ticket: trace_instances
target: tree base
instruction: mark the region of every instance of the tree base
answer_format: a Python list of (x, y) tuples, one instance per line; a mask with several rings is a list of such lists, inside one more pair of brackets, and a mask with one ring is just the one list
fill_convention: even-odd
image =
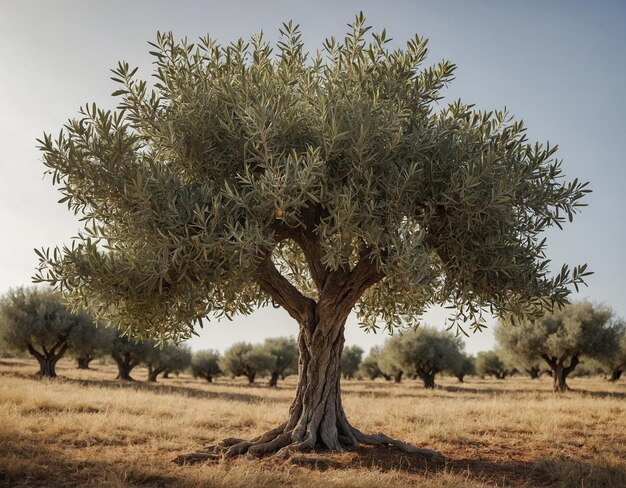
[[(245, 455), (250, 458), (257, 458), (270, 455), (279, 459), (287, 459), (293, 454), (313, 451), (317, 449), (329, 450), (315, 444), (311, 437), (297, 438), (294, 431), (285, 431), (286, 423), (261, 435), (251, 440), (235, 438), (227, 438), (214, 445), (208, 446), (206, 451), (189, 453), (180, 455), (173, 459), (174, 463), (181, 465), (212, 461)], [(415, 454), (428, 458), (439, 458), (441, 454), (433, 450), (414, 446), (392, 438), (384, 434), (364, 434), (355, 428), (351, 427), (353, 440), (346, 437), (340, 439), (340, 446), (332, 451), (357, 451), (360, 444), (375, 446), (393, 446), (404, 452)]]

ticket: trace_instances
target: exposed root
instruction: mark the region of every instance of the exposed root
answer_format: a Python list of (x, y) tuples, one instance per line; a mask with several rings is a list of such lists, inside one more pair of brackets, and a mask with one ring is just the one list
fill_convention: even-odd
[(227, 438), (217, 444), (208, 447), (206, 452), (195, 452), (178, 456), (172, 461), (178, 464), (188, 464), (202, 462), (209, 460), (213, 461), (222, 458), (230, 458), (246, 454), (250, 457), (260, 457), (271, 454), (276, 458), (285, 460), (291, 458), (293, 454), (309, 452), (320, 446), (331, 451), (358, 450), (358, 443), (376, 446), (390, 445), (409, 453), (416, 454), (429, 458), (435, 458), (441, 456), (438, 452), (430, 449), (420, 448), (392, 438), (383, 433), (368, 435), (349, 425), (347, 421), (339, 428), (343, 433), (338, 435), (332, 449), (322, 443), (318, 444), (317, 436), (307, 432), (299, 436), (295, 429), (288, 430), (287, 422), (251, 440), (245, 440), (237, 438)]
[(353, 427), (353, 429), (356, 439), (360, 442), (364, 444), (379, 446), (380, 445), (389, 445), (394, 446), (406, 452), (417, 454), (430, 458), (434, 458), (442, 455), (436, 451), (429, 449), (417, 447), (392, 438), (382, 433), (376, 434), (364, 434), (357, 429)]

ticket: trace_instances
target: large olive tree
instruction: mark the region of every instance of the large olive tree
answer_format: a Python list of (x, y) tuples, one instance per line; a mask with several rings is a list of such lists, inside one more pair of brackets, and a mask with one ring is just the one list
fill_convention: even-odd
[(73, 329), (91, 326), (92, 318), (86, 314), (74, 314), (68, 310), (62, 297), (57, 293), (49, 289), (31, 288), (20, 287), (10, 290), (0, 298), (0, 334), (3, 343), (10, 348), (17, 351), (27, 351), (38, 361), (39, 367), (38, 375), (44, 377), (56, 377), (56, 364), (64, 355), (70, 345), (70, 337)]
[(513, 121), (505, 112), (481, 112), (462, 102), (443, 103), (441, 90), (452, 81), (455, 66), (447, 60), (426, 68), (427, 40), (416, 35), (401, 49), (390, 49), (386, 31), (370, 35), (361, 13), (343, 40), (327, 39), (317, 55), (307, 55), (297, 25), (285, 23), (279, 43), (271, 47), (260, 35), (223, 46), (207, 35), (196, 44), (175, 40), (171, 33), (158, 34), (154, 46), (154, 86), (143, 80), (124, 61), (114, 70), (119, 106), (114, 112), (88, 105), (55, 136), (46, 133), (40, 142), (44, 162), (70, 209), (82, 215), (85, 226), (71, 245), (53, 251), (41, 250), (37, 279), (57, 286), (78, 306), (87, 304), (108, 320), (140, 336), (186, 339), (208, 314), (229, 317), (272, 303), (285, 309), (299, 326), (299, 383), (286, 421), (257, 439), (232, 445), (226, 455), (267, 453), (285, 448), (284, 453), (323, 446), (333, 451), (356, 447), (358, 443), (386, 443), (415, 450), (384, 435), (366, 435), (350, 424), (342, 406), (339, 383), (345, 321), (353, 310), (371, 330), (383, 320), (389, 329), (414, 320), (431, 304), (448, 303), (459, 311), (455, 319), (480, 329), (483, 313), (528, 315), (567, 298), (569, 284), (581, 282), (584, 266), (550, 275), (541, 231), (573, 216), (586, 190), (585, 183), (564, 180), (554, 145), (529, 143), (522, 122)]
[(547, 314), (534, 321), (524, 320), (514, 325), (504, 322), (499, 323), (495, 331), (496, 339), (503, 349), (528, 360), (542, 360), (549, 366), (553, 375), (553, 388), (555, 392), (563, 392), (569, 389), (566, 380), (580, 362), (582, 356), (592, 359), (612, 358), (618, 348), (617, 332), (612, 322), (612, 311), (607, 308), (595, 305), (588, 302), (579, 302)]

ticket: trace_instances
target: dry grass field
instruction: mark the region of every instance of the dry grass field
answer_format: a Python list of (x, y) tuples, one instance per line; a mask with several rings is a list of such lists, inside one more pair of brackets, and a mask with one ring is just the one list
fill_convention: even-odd
[[(286, 415), (296, 382), (292, 377), (275, 389), (222, 379), (211, 385), (184, 375), (150, 384), (140, 381), (128, 385), (114, 380), (114, 366), (95, 364), (93, 371), (79, 371), (70, 360), (60, 361), (57, 373), (62, 377), (53, 381), (34, 380), (35, 363), (28, 360), (1, 360), (0, 365), (0, 487), (126, 487), (130, 486), (161, 487), (341, 486), (350, 487), (478, 487), (489, 486), (626, 487), (626, 381), (611, 384), (602, 379), (571, 379), (572, 392), (559, 397), (550, 392), (549, 378), (534, 381), (516, 377), (502, 381), (469, 378), (464, 385), (451, 378), (439, 378), (439, 388), (426, 392), (415, 380), (396, 385), (380, 381), (348, 381), (343, 383), (344, 404), (352, 423), (365, 432), (383, 432), (412, 443), (441, 451), (443, 458), (428, 462), (390, 448), (363, 448), (359, 453), (313, 454), (314, 459), (240, 459), (179, 466), (171, 461), (176, 455), (195, 450), (226, 437), (252, 437), (278, 424)], [(132, 375), (143, 381), (147, 371), (138, 369)]]

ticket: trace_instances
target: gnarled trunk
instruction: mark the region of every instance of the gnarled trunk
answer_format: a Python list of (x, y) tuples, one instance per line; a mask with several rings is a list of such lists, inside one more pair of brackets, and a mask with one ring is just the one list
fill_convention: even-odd
[(58, 361), (64, 354), (67, 348), (67, 343), (60, 341), (49, 350), (42, 346), (44, 352), (42, 353), (36, 350), (32, 344), (28, 343), (27, 346), (29, 353), (37, 359), (40, 369), (36, 376), (51, 378), (57, 377), (55, 368)]
[(112, 357), (115, 361), (118, 368), (118, 374), (116, 379), (126, 381), (134, 381), (130, 374), (130, 373), (134, 366), (129, 359), (118, 354), (112, 354)]
[(243, 454), (258, 455), (274, 452), (281, 455), (296, 451), (323, 448), (334, 451), (340, 451), (357, 448), (359, 442), (375, 445), (393, 445), (407, 451), (428, 456), (436, 456), (437, 452), (427, 449), (421, 449), (390, 438), (384, 434), (366, 435), (350, 425), (342, 406), (340, 386), (341, 367), (341, 354), (343, 349), (345, 323), (352, 309), (365, 290), (383, 277), (365, 253), (359, 262), (351, 271), (342, 269), (332, 272), (324, 271), (315, 248), (307, 240), (300, 242), (311, 265), (312, 276), (319, 291), (319, 299), (316, 301), (301, 294), (274, 266), (269, 255), (261, 264), (257, 276), (257, 282), (263, 290), (284, 308), (299, 323), (298, 348), (298, 382), (294, 400), (290, 407), (287, 420), (277, 427), (250, 441), (239, 439), (227, 439), (212, 447), (212, 453), (195, 453), (178, 457), (177, 461), (186, 462), (211, 458), (217, 452), (223, 452), (226, 457)]
[(551, 357), (542, 354), (542, 358), (547, 362), (551, 369), (553, 374), (553, 391), (557, 393), (562, 393), (567, 391), (570, 389), (566, 382), (567, 377), (575, 368), (579, 363), (578, 355), (573, 355), (570, 361), (570, 365), (566, 367), (564, 364), (567, 357), (567, 355), (562, 356), (561, 358)]

